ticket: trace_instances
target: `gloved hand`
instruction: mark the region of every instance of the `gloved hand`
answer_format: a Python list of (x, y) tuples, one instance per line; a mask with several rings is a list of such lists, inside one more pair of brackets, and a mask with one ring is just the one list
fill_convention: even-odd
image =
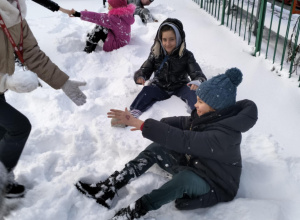
[(85, 86), (86, 84), (86, 82), (81, 82), (77, 81), (67, 80), (65, 84), (62, 87), (63, 92), (77, 105), (79, 106), (84, 104), (85, 102), (86, 104), (86, 98), (87, 98), (84, 94), (79, 88), (79, 86)]
[(28, 71), (22, 71), (18, 72), (15, 72), (15, 73), (11, 75), (0, 73), (0, 92), (2, 93), (6, 91), (7, 90), (11, 90), (20, 93), (27, 93), (32, 91), (36, 89), (39, 85), (38, 77), (35, 73)]

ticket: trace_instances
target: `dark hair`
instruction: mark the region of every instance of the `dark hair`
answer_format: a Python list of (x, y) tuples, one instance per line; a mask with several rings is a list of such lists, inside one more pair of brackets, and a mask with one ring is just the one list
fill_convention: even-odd
[(161, 27), (159, 35), (159, 38), (162, 39), (162, 33), (167, 31), (171, 31), (169, 30), (174, 31), (172, 32), (176, 35), (174, 30), (171, 26), (167, 25), (163, 25), (165, 26)]

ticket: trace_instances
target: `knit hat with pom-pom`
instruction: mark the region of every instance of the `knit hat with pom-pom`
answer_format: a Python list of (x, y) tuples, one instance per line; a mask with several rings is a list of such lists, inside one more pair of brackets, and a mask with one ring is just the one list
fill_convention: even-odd
[(127, 0), (108, 0), (108, 2), (113, 8), (126, 7), (127, 5)]
[(207, 104), (214, 109), (218, 110), (229, 107), (235, 104), (236, 100), (237, 86), (242, 82), (242, 78), (243, 74), (238, 68), (230, 68), (225, 73), (214, 77), (207, 81), (201, 83), (196, 92), (196, 95)]

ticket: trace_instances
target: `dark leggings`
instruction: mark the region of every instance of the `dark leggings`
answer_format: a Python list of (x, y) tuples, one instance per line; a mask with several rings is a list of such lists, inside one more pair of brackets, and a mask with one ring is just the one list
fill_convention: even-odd
[(142, 112), (144, 112), (149, 109), (152, 105), (158, 101), (162, 101), (168, 99), (173, 95), (174, 95), (180, 98), (185, 102), (187, 103), (191, 110), (195, 110), (195, 106), (194, 106), (197, 101), (196, 95), (194, 90), (190, 90), (190, 88), (189, 87), (185, 85), (178, 89), (174, 91), (170, 92), (168, 92), (161, 88), (153, 84), (148, 86), (144, 86), (140, 93), (138, 95), (133, 102), (130, 107), (130, 111), (136, 109)]
[(185, 155), (169, 150), (158, 144), (152, 143), (133, 160), (131, 160), (121, 172), (120, 172), (126, 180), (126, 182), (141, 175), (147, 171), (152, 165), (157, 164), (159, 167), (173, 175), (172, 179), (167, 182), (158, 189), (153, 190), (151, 193), (142, 196), (141, 199), (144, 207), (147, 211), (159, 209), (163, 205), (170, 202), (188, 195), (189, 198), (195, 198), (204, 194), (210, 191), (210, 187), (208, 183), (202, 178), (190, 170), (183, 170), (178, 172), (173, 168), (180, 166), (187, 166), (187, 162)]
[(104, 42), (105, 41), (107, 37), (108, 31), (107, 29), (101, 26), (97, 25), (96, 25), (91, 32), (87, 34), (87, 43), (96, 44), (101, 40)]
[(4, 165), (7, 169), (9, 173), (17, 164), (29, 135), (31, 130), (31, 125), (27, 117), (22, 114), (17, 110), (7, 103), (5, 99), (4, 94), (1, 94), (0, 97), (0, 160)]

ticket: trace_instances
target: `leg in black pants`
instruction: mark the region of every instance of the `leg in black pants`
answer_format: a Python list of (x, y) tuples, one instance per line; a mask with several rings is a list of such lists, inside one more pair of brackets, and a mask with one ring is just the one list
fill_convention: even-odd
[(3, 93), (0, 97), (0, 160), (4, 165), (9, 172), (16, 166), (22, 152), (31, 130), (31, 125), (28, 119), (22, 114), (17, 110), (7, 103)]
[(165, 100), (170, 98), (172, 96), (166, 92), (166, 91), (155, 85), (150, 85), (148, 86), (144, 86), (140, 93), (138, 95), (133, 102), (130, 107), (131, 112), (132, 111), (136, 111), (137, 110), (141, 113), (142, 113), (149, 109), (155, 102)]
[(84, 49), (85, 52), (90, 53), (94, 51), (99, 41), (102, 40), (104, 43), (107, 37), (108, 31), (108, 30), (102, 26), (96, 25), (93, 30), (89, 33), (87, 35), (86, 47)]

